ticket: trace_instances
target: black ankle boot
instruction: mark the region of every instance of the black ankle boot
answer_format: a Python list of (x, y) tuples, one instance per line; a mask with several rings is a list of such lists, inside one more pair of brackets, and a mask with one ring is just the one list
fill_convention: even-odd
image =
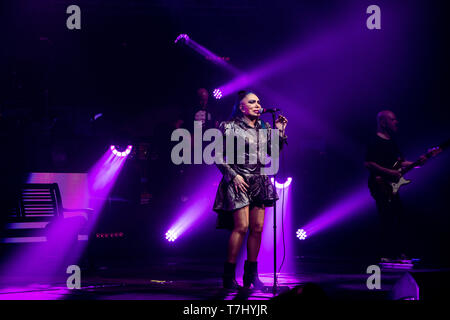
[(234, 263), (225, 262), (224, 266), (223, 283), (223, 287), (226, 289), (239, 289), (241, 288), (235, 279), (235, 274), (236, 264)]
[(264, 285), (264, 284), (258, 277), (257, 266), (257, 262), (253, 262), (249, 261), (246, 260), (244, 266), (244, 274), (243, 279), (244, 287), (246, 288), (250, 288), (251, 284), (253, 284), (253, 288), (259, 290), (263, 289)]

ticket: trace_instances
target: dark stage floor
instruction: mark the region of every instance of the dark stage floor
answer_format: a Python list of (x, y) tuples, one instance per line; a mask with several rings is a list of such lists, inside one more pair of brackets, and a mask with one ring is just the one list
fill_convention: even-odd
[[(75, 299), (90, 300), (246, 300), (269, 300), (275, 296), (271, 293), (266, 293), (257, 291), (241, 292), (226, 292), (221, 289), (221, 277), (222, 267), (220, 262), (216, 261), (212, 263), (199, 259), (194, 259), (176, 262), (166, 259), (166, 261), (150, 264), (144, 267), (128, 266), (114, 266), (99, 268), (94, 271), (82, 271), (81, 289), (68, 290), (66, 286), (66, 278), (45, 283), (34, 278), (1, 279), (0, 300), (12, 299), (51, 300), (71, 300)], [(408, 272), (415, 278), (420, 288), (420, 300), (449, 297), (445, 290), (449, 282), (450, 269), (438, 268), (424, 268), (416, 267), (410, 270), (382, 269), (381, 278), (381, 289), (368, 290), (366, 283), (369, 276), (365, 271), (370, 264), (364, 262), (342, 261), (327, 259), (309, 258), (298, 261), (295, 267), (297, 271), (292, 273), (279, 273), (279, 284), (293, 289), (294, 287), (308, 283), (313, 283), (320, 286), (331, 300), (390, 300), (393, 286)], [(272, 285), (273, 273), (261, 273), (260, 277), (266, 284)], [(242, 278), (237, 280), (242, 284)]]

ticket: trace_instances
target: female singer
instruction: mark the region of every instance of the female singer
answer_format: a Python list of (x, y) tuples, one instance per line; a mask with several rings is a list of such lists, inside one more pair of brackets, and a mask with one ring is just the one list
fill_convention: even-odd
[[(248, 152), (271, 152), (271, 128), (269, 124), (260, 120), (262, 110), (259, 99), (255, 94), (249, 91), (240, 91), (233, 109), (231, 120), (219, 124), (225, 138), (232, 136), (245, 139), (245, 150), (236, 156), (245, 158), (245, 164), (239, 164), (239, 160), (231, 163), (229, 158), (217, 165), (223, 176), (218, 188), (213, 209), (218, 213), (218, 221), (217, 228), (231, 229), (231, 233), (228, 244), (227, 259), (224, 266), (223, 285), (225, 289), (238, 289), (239, 285), (235, 279), (236, 260), (246, 234), (249, 230), (247, 245), (247, 259), (244, 266), (243, 284), (245, 288), (261, 289), (264, 285), (258, 277), (257, 266), (257, 259), (261, 242), (261, 236), (264, 222), (265, 208), (273, 206), (278, 198), (276, 191), (268, 176), (263, 174), (260, 169), (265, 165), (259, 161), (248, 161), (253, 155)], [(287, 119), (280, 115), (274, 124), (280, 133), (280, 148), (286, 139), (285, 130), (287, 123)], [(266, 129), (263, 140), (259, 134), (260, 129)], [(261, 148), (261, 143), (267, 143), (267, 148)], [(249, 144), (258, 144), (253, 147)]]

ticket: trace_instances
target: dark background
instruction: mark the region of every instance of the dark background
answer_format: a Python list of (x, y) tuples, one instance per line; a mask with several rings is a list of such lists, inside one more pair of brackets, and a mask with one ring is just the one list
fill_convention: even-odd
[[(86, 172), (105, 151), (110, 143), (149, 142), (153, 156), (145, 164), (128, 161), (123, 171), (134, 174), (121, 175), (114, 192), (125, 195), (135, 188), (132, 180), (142, 172), (138, 166), (150, 168), (152, 201), (146, 206), (136, 205), (138, 213), (116, 214), (117, 219), (137, 233), (134, 254), (170, 254), (165, 244), (161, 244), (159, 230), (161, 224), (167, 224), (165, 211), (177, 201), (180, 190), (179, 169), (170, 164), (170, 134), (174, 122), (197, 105), (196, 90), (202, 86), (211, 91), (233, 79), (233, 75), (190, 49), (173, 41), (181, 33), (187, 33), (192, 39), (222, 57), (229, 57), (232, 65), (245, 72), (253, 70), (287, 52), (298, 52), (299, 62), (270, 75), (253, 85), (265, 107), (277, 105), (289, 120), (289, 146), (284, 153), (280, 178), (294, 177), (292, 213), (296, 226), (304, 225), (355, 187), (364, 184), (367, 174), (363, 164), (365, 143), (376, 128), (375, 115), (382, 109), (393, 109), (400, 121), (399, 143), (407, 158), (413, 160), (428, 149), (450, 137), (449, 114), (449, 28), (443, 3), (435, 1), (378, 1), (382, 14), (382, 30), (370, 31), (365, 28), (366, 10), (371, 1), (239, 1), (199, 0), (153, 1), (149, 0), (109, 1), (18, 0), (1, 2), (0, 102), (2, 143), (19, 150), (2, 148), (2, 170), (6, 181), (24, 171)], [(408, 217), (410, 243), (415, 255), (440, 263), (448, 263), (449, 225), (449, 154), (445, 152), (411, 176), (416, 180), (403, 194)], [(300, 255), (351, 257), (366, 256), (376, 247), (375, 225), (377, 221), (374, 202), (365, 212), (302, 243), (297, 250)], [(197, 255), (223, 255), (217, 248), (225, 238), (211, 227), (184, 239), (184, 243), (170, 249), (173, 254), (184, 253), (195, 245)], [(67, 30), (65, 9), (74, 3), (81, 7), (81, 30)], [(229, 113), (234, 100), (234, 94), (217, 101), (210, 100), (213, 113), (223, 120)], [(105, 114), (100, 121), (93, 123), (89, 119), (98, 112)], [(204, 238), (213, 239), (211, 247), (204, 244)], [(316, 126), (309, 116), (319, 119), (321, 126)], [(313, 53), (302, 58), (303, 48)], [(64, 162), (54, 154), (65, 154)]]

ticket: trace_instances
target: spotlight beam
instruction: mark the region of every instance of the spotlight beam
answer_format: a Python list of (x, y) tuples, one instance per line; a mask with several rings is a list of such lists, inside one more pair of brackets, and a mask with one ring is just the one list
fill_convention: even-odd
[(176, 219), (170, 226), (165, 235), (166, 240), (172, 242), (179, 238), (191, 229), (206, 221), (207, 217), (213, 219), (213, 215), (207, 213), (211, 211), (211, 199), (213, 199), (216, 191), (216, 185), (210, 182), (219, 180), (219, 172), (215, 166), (211, 166), (207, 168), (203, 168), (196, 176), (197, 180), (205, 182), (189, 196), (189, 201), (184, 204), (177, 210)]
[(198, 43), (190, 38), (190, 37), (186, 35), (180, 34), (175, 41), (175, 43), (183, 39), (185, 40), (181, 42), (190, 48), (204, 57), (208, 60), (213, 62), (215, 64), (219, 65), (223, 67), (232, 73), (237, 74), (242, 73), (237, 68), (228, 63), (222, 59), (216, 54)]
[(344, 222), (350, 218), (365, 211), (372, 202), (372, 200), (365, 184), (357, 188), (347, 196), (322, 212), (314, 219), (304, 226), (304, 230), (309, 236), (318, 234), (318, 233)]

